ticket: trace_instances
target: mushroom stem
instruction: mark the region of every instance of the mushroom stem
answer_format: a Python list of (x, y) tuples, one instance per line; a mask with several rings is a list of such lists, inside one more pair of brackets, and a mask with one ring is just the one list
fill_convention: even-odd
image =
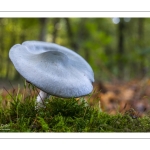
[(44, 104), (45, 97), (46, 99), (49, 95), (43, 91), (41, 89), (38, 95), (36, 100), (37, 104), (37, 105), (41, 106), (45, 105)]

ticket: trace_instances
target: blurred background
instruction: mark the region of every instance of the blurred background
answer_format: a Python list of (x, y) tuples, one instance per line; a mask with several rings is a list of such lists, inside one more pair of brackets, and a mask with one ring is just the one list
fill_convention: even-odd
[[(145, 110), (150, 108), (150, 80), (149, 81), (150, 73), (150, 18), (0, 18), (0, 88), (7, 87), (7, 86), (11, 88), (11, 83), (23, 83), (23, 78), (18, 74), (8, 56), (10, 48), (14, 45), (29, 40), (37, 40), (56, 43), (71, 49), (79, 54), (86, 59), (93, 69), (98, 90), (101, 90), (101, 100), (104, 100), (105, 105), (111, 104), (111, 108), (105, 110), (112, 110), (112, 108), (116, 103), (123, 106), (122, 108), (126, 107), (126, 103), (130, 101), (130, 105), (135, 106), (135, 100), (137, 105), (138, 104), (136, 108), (140, 111), (144, 112)], [(128, 84), (118, 85), (115, 82), (128, 82)], [(107, 82), (116, 84), (110, 85), (102, 85)], [(145, 99), (145, 95), (149, 97)], [(124, 104), (119, 103), (124, 101)], [(139, 104), (136, 102), (142, 102), (143, 102)]]
[(53, 42), (67, 47), (75, 51), (85, 58), (89, 63), (92, 67), (94, 71), (96, 81), (111, 81), (116, 79), (123, 80), (129, 80), (135, 78), (142, 78), (150, 76), (150, 35), (150, 18), (0, 18), (0, 80), (17, 80), (22, 77), (17, 73), (10, 60), (8, 56), (9, 51), (11, 47), (15, 44), (21, 43), (27, 40), (38, 40), (42, 41)]

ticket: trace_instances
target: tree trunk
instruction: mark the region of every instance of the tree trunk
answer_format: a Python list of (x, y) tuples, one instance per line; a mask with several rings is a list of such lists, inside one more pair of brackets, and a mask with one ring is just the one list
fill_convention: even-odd
[(124, 70), (124, 62), (123, 58), (124, 52), (124, 37), (125, 23), (123, 19), (124, 18), (120, 18), (120, 23), (118, 25), (118, 63), (117, 61), (118, 65), (119, 72), (118, 77), (121, 78), (123, 77), (123, 74), (122, 74)]
[(69, 18), (65, 18), (67, 31), (68, 37), (69, 37), (70, 45), (74, 51), (78, 52), (78, 46), (74, 39), (74, 35), (72, 30)]
[[(142, 51), (144, 47), (143, 48), (144, 42), (143, 44), (144, 38), (144, 18), (139, 18), (138, 21), (138, 41), (141, 52), (142, 52)], [(141, 59), (140, 66), (140, 77), (143, 78), (144, 77), (146, 73), (146, 69), (144, 64), (146, 63), (144, 63), (145, 59), (145, 54), (143, 53), (141, 53), (140, 59), (141, 57), (140, 61)]]
[(56, 18), (53, 20), (53, 24), (54, 28), (52, 34), (52, 42), (55, 43), (56, 41), (57, 34), (58, 32), (58, 28), (60, 20), (60, 18)]
[(47, 18), (41, 18), (39, 19), (40, 25), (40, 29), (39, 40), (42, 41), (46, 41), (46, 28), (47, 22)]

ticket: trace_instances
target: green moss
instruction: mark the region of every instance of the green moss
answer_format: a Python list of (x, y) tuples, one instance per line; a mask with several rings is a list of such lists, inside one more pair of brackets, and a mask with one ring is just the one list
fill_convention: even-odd
[(53, 97), (49, 100), (47, 99), (44, 107), (37, 110), (35, 108), (35, 101), (29, 97), (24, 101), (22, 100), (22, 96), (19, 98), (13, 98), (11, 104), (10, 102), (9, 107), (5, 107), (5, 110), (2, 106), (0, 109), (0, 132), (150, 132), (150, 116), (140, 118), (134, 117), (129, 113), (122, 114), (118, 113), (117, 115), (110, 115), (104, 112), (102, 112), (96, 108), (89, 106), (84, 100), (80, 101), (73, 98), (69, 99), (65, 99), (61, 98)]

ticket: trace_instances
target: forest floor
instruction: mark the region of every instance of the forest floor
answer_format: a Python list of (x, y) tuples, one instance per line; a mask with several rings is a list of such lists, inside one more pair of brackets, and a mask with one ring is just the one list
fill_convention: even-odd
[(106, 83), (96, 82), (94, 85), (94, 87), (95, 91), (90, 100), (90, 104), (94, 106), (95, 102), (99, 102), (99, 104), (102, 110), (110, 114), (115, 114), (119, 112), (122, 113), (124, 113), (128, 111), (134, 110), (134, 114), (138, 116), (142, 116), (149, 115), (150, 113), (150, 79), (145, 79), (141, 80), (134, 80), (127, 82), (122, 82)]
[[(145, 78), (147, 79), (137, 80), (132, 80), (128, 82), (123, 82), (119, 81), (113, 82), (104, 82), (106, 83), (99, 82), (95, 82), (94, 85), (94, 89), (89, 99), (89, 96), (85, 97), (88, 101), (91, 106), (97, 106), (105, 112), (109, 114), (115, 114), (119, 112), (121, 113), (125, 113), (126, 111), (130, 111), (132, 108), (136, 113), (136, 115), (141, 116), (149, 115), (150, 113), (150, 79)], [(18, 88), (18, 84), (22, 89), (23, 85), (19, 85), (17, 82), (1, 81), (0, 82), (0, 93), (5, 96), (8, 95), (8, 91), (13, 91), (13, 90)]]
[(98, 82), (94, 83), (94, 88), (93, 93), (83, 98), (76, 98), (66, 99), (54, 97), (50, 97), (50, 99), (46, 99), (43, 107), (39, 109), (35, 109), (35, 100), (39, 90), (27, 82), (24, 86), (13, 83), (1, 84), (0, 93), (0, 132), (54, 132), (150, 132), (150, 79), (145, 79), (141, 80), (136, 80), (128, 82), (122, 82), (104, 83)]

